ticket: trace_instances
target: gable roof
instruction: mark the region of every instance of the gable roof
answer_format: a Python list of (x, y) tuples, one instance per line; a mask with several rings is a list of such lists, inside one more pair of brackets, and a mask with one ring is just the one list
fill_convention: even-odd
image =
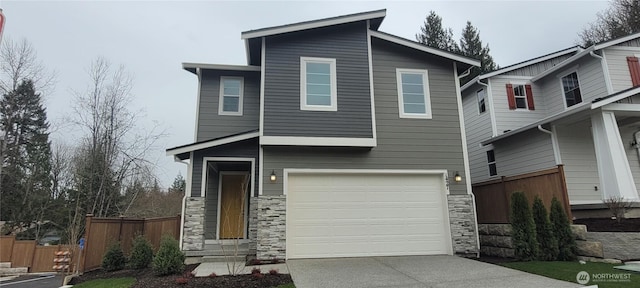
[(193, 151), (200, 150), (222, 145), (236, 142), (246, 140), (253, 138), (259, 137), (259, 133), (258, 130), (251, 130), (249, 131), (243, 132), (225, 136), (202, 141), (196, 142), (167, 149), (166, 150), (166, 156), (173, 156), (177, 157), (181, 159), (186, 159), (180, 156)]
[(371, 38), (373, 37), (397, 44), (428, 53), (451, 60), (462, 63), (467, 64), (466, 69), (461, 69), (463, 72), (471, 66), (480, 66), (480, 61), (475, 59), (464, 56), (447, 51), (427, 46), (417, 42), (400, 37), (390, 34), (378, 31), (370, 31)]
[(630, 35), (607, 41), (602, 42), (591, 46), (587, 48), (579, 53), (569, 58), (555, 66), (533, 77), (530, 81), (534, 82), (543, 78), (557, 71), (566, 67), (581, 58), (596, 51), (619, 44), (628, 41), (635, 39), (640, 38), (640, 33), (636, 33)]
[(327, 18), (277, 26), (270, 27), (246, 31), (241, 33), (241, 40), (249, 39), (274, 35), (305, 30), (342, 24), (367, 20), (371, 20), (371, 28), (377, 30), (386, 14), (386, 9), (379, 10), (376, 10)]
[(191, 63), (185, 62), (181, 64), (183, 69), (195, 74), (197, 73), (197, 69), (209, 69), (213, 70), (236, 71), (247, 71), (260, 72), (261, 70), (260, 66), (242, 65), (232, 65), (218, 64), (196, 63)]

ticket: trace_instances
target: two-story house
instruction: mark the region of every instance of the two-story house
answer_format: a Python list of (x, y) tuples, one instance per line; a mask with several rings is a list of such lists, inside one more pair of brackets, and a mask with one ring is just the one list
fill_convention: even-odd
[(242, 32), (241, 37), (245, 42), (248, 65), (228, 65), (184, 63), (183, 68), (198, 77), (197, 124), (194, 143), (168, 149), (166, 153), (189, 165), (181, 235), (181, 248), (191, 257), (211, 255), (216, 246), (238, 240), (260, 259), (343, 257), (381, 255), (478, 254), (478, 244), (474, 206), (469, 177), (459, 80), (461, 75), (480, 62), (378, 31), (387, 11), (381, 10)]
[(629, 201), (639, 201), (640, 175), (640, 94), (640, 66), (637, 61), (640, 56), (640, 33), (626, 37), (598, 44), (587, 48), (573, 47), (503, 68), (477, 77), (462, 87), (465, 124), (471, 169), (471, 178), (474, 185), (503, 176), (515, 176), (563, 165), (566, 185), (574, 217), (596, 216), (597, 209), (604, 209), (603, 202), (613, 197), (622, 197)]

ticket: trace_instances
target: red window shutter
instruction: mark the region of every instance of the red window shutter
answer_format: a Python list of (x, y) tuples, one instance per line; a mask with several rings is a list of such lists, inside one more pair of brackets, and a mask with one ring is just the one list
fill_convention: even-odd
[(633, 86), (634, 87), (635, 87), (640, 85), (640, 64), (637, 57), (627, 57), (627, 61), (629, 68), (630, 73)]
[(532, 86), (528, 84), (526, 86), (525, 84), (526, 95), (527, 105), (529, 110), (535, 110), (534, 101), (533, 99)]
[(509, 109), (514, 110), (516, 109), (516, 105), (514, 93), (512, 84), (506, 84), (506, 86), (508, 101)]

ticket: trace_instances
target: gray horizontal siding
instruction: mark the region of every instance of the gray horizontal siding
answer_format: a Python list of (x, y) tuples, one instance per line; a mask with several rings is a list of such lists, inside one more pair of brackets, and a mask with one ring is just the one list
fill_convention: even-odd
[(635, 56), (635, 54), (640, 54), (640, 47), (637, 47), (638, 51), (619, 50), (615, 49), (615, 45), (614, 47), (608, 48), (604, 50), (604, 54), (606, 58), (608, 69), (609, 74), (613, 90), (614, 93), (620, 91), (627, 89), (632, 87), (631, 75), (629, 70), (626, 57), (631, 56)]
[(566, 182), (570, 201), (594, 201), (601, 200), (601, 191), (596, 191), (594, 187), (599, 185), (599, 178), (598, 169), (593, 140), (590, 125), (589, 119), (578, 124), (566, 126), (557, 126), (556, 130), (558, 138), (558, 144), (561, 154), (562, 163), (564, 164)]
[(570, 57), (573, 56), (573, 52), (572, 54), (564, 55), (560, 56), (544, 61), (531, 65), (510, 71), (502, 74), (502, 75), (523, 76), (534, 76), (541, 73), (546, 70), (551, 68)]
[[(365, 22), (353, 23), (270, 37), (266, 38), (264, 104), (264, 135), (273, 136), (343, 137), (372, 138), (369, 71), (366, 26)], [(308, 111), (300, 109), (300, 57), (336, 58), (337, 94), (337, 111)]]
[(514, 130), (539, 120), (547, 116), (547, 112), (545, 100), (542, 91), (538, 85), (526, 82), (526, 84), (531, 84), (535, 108), (535, 110), (522, 109), (510, 110), (508, 104), (508, 99), (507, 95), (506, 84), (520, 85), (520, 83), (525, 83), (525, 80), (517, 80), (502, 78), (498, 77), (491, 78), (492, 92), (496, 122), (497, 131), (498, 135), (503, 134), (505, 130)]
[[(264, 147), (263, 154), (264, 158), (263, 179), (264, 186), (263, 193), (267, 195), (278, 195), (282, 193), (282, 182), (270, 183), (267, 176), (274, 170), (281, 176), (283, 168), (348, 169), (445, 169), (453, 172), (458, 171), (463, 175), (464, 169), (461, 135), (452, 63), (439, 60), (374, 38), (373, 45), (373, 60), (375, 105), (377, 128), (377, 146), (371, 149), (304, 147)], [(395, 68), (428, 69), (433, 119), (403, 119), (399, 118)], [(452, 194), (467, 194), (465, 182), (461, 183), (451, 183), (450, 190)]]
[(474, 85), (473, 89), (466, 90), (463, 99), (463, 105), (465, 125), (470, 166), (472, 183), (482, 182), (489, 179), (489, 173), (486, 155), (486, 151), (492, 149), (491, 145), (487, 146), (482, 146), (479, 142), (489, 139), (492, 135), (490, 114), (488, 102), (485, 95), (485, 103), (487, 110), (481, 114), (479, 112), (476, 92), (482, 87), (478, 85)]
[[(224, 71), (204, 70), (202, 77), (200, 91), (199, 112), (197, 121), (197, 141), (201, 141), (252, 130), (259, 128), (259, 114), (260, 76), (260, 72)], [(244, 77), (243, 116), (238, 116), (218, 115), (218, 111), (220, 88), (220, 76), (239, 76)]]
[[(590, 102), (597, 98), (603, 97), (608, 95), (602, 67), (600, 60), (593, 57), (585, 57), (577, 63), (577, 73), (583, 102)], [(564, 111), (566, 105), (559, 76), (572, 71), (568, 70), (563, 70), (557, 73), (547, 76), (541, 83), (544, 96), (547, 107), (547, 114), (552, 115)], [(574, 66), (569, 66), (568, 69)]]
[(498, 175), (503, 176), (513, 176), (555, 167), (556, 164), (550, 135), (533, 129), (516, 136), (512, 137), (493, 143), (496, 160), (496, 164)]

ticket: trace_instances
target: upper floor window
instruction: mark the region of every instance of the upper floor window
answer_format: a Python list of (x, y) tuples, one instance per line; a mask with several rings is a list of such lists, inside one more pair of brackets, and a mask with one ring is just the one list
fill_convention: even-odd
[(337, 92), (336, 69), (336, 59), (321, 58), (301, 57), (300, 94), (300, 110), (337, 111)]
[(496, 176), (497, 174), (496, 160), (495, 157), (494, 150), (490, 150), (486, 152), (489, 171), (489, 176)]
[(243, 116), (243, 89), (243, 77), (226, 77), (224, 76), (220, 78), (219, 115)]
[(399, 109), (400, 118), (420, 118), (431, 119), (432, 115), (430, 101), (428, 78), (428, 74), (427, 70), (403, 69), (396, 69)]
[(485, 96), (485, 94), (484, 89), (481, 89), (477, 91), (477, 97), (479, 113), (482, 113), (486, 111)]
[(573, 72), (561, 78), (562, 87), (566, 105), (567, 108), (582, 102), (582, 99), (579, 84), (577, 72)]
[(535, 110), (533, 96), (532, 86), (528, 84), (506, 84), (508, 100), (509, 109), (514, 110), (518, 109), (525, 110)]

